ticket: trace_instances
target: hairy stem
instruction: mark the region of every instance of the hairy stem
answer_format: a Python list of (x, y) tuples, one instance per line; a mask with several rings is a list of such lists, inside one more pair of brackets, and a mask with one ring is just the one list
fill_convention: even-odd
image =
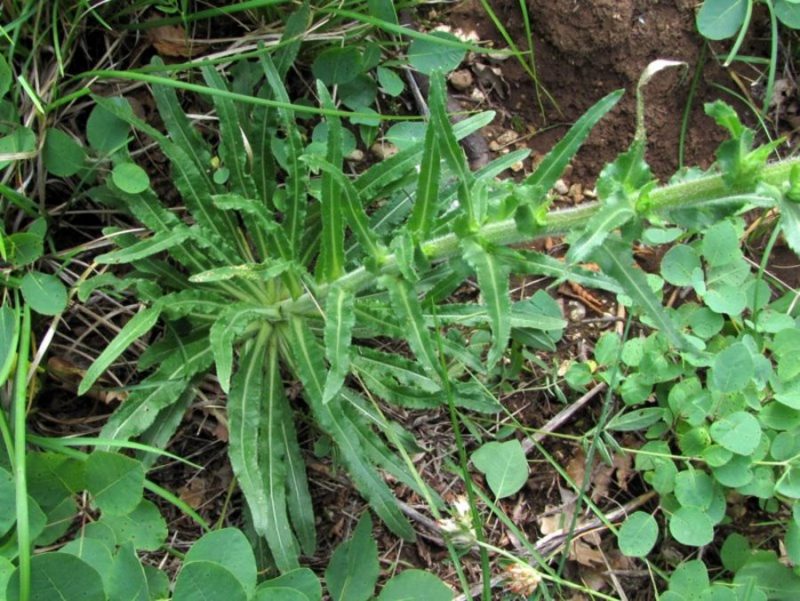
[[(550, 211), (545, 220), (545, 224), (533, 237), (519, 232), (514, 218), (484, 225), (475, 235), (487, 242), (498, 245), (508, 245), (565, 233), (585, 227), (587, 223), (600, 207), (600, 202), (584, 203), (574, 208)], [(746, 194), (754, 190), (733, 190), (723, 180), (722, 175), (710, 175), (698, 179), (659, 187), (649, 193), (649, 210), (655, 213), (663, 211), (705, 204), (709, 202)], [(317, 299), (324, 298), (331, 286), (338, 285), (356, 291), (373, 285), (378, 275), (362, 266), (344, 275), (334, 282), (320, 286), (313, 293), (307, 293), (295, 299), (285, 301), (279, 306), (283, 315), (312, 312), (319, 307)], [(431, 262), (441, 261), (456, 255), (460, 252), (460, 236), (452, 233), (421, 243), (421, 250)], [(789, 159), (767, 165), (762, 169), (759, 181), (777, 186), (789, 181), (789, 176), (792, 168), (800, 165), (800, 159)], [(392, 254), (386, 257), (380, 271), (384, 274), (396, 273), (398, 269), (396, 257)]]

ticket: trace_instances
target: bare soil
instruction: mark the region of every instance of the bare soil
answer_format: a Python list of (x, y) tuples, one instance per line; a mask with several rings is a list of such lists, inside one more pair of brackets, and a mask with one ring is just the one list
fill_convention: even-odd
[[(666, 178), (678, 168), (678, 148), (682, 117), (689, 95), (693, 74), (704, 43), (694, 27), (694, 0), (570, 0), (559, 2), (548, 0), (527, 0), (535, 47), (536, 68), (540, 82), (556, 101), (557, 108), (544, 99), (545, 112), (542, 116), (531, 78), (514, 58), (506, 59), (501, 68), (507, 92), (500, 111), (507, 129), (520, 119), (538, 130), (528, 143), (535, 153), (545, 153), (562, 137), (567, 127), (603, 96), (622, 87), (627, 91), (621, 102), (593, 131), (574, 163), (573, 179), (586, 183), (596, 178), (603, 166), (629, 146), (635, 130), (635, 88), (642, 71), (654, 59), (668, 59), (686, 62), (687, 68), (662, 71), (646, 87), (647, 158), (657, 177)], [(714, 84), (735, 87), (728, 73), (713, 59), (705, 62), (691, 110), (686, 140), (686, 164), (709, 166), (723, 134), (704, 113), (702, 104), (722, 96)], [(464, 31), (476, 30), (481, 40), (493, 40), (498, 48), (507, 46), (476, 0), (465, 0), (452, 9), (446, 20)], [(491, 5), (520, 48), (526, 48), (524, 22), (518, 0), (492, 0)]]

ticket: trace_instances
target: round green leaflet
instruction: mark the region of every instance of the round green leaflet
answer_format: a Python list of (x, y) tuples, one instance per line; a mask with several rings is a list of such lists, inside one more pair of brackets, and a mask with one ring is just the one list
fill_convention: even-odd
[[(96, 570), (74, 555), (63, 553), (46, 553), (32, 557), (31, 563), (31, 578), (30, 601), (51, 601), (58, 599), (89, 601), (106, 601), (106, 596), (101, 578)], [(6, 591), (8, 601), (17, 601), (19, 597), (19, 571), (13, 574)]]
[(705, 0), (697, 16), (697, 28), (703, 36), (711, 40), (720, 40), (732, 37), (737, 33), (744, 23), (747, 9), (747, 2), (752, 0)]
[(341, 48), (332, 48), (319, 54), (312, 65), (312, 74), (328, 86), (343, 84), (355, 79), (362, 71), (362, 58), (358, 49), (352, 46), (348, 46)]
[(656, 521), (653, 516), (645, 512), (637, 511), (629, 516), (620, 529), (618, 535), (618, 540), (620, 551), (625, 555), (629, 557), (644, 557), (651, 551), (655, 544), (658, 536), (658, 526)]
[(224, 599), (228, 601), (247, 601), (247, 595), (239, 580), (228, 570), (219, 564), (208, 561), (195, 561), (184, 564), (178, 576), (175, 585), (173, 601), (207, 601), (211, 599)]
[(690, 286), (696, 279), (698, 270), (700, 273), (700, 279), (702, 279), (702, 269), (699, 257), (696, 251), (691, 246), (680, 244), (671, 248), (664, 256), (661, 262), (661, 273), (665, 280), (674, 285), (679, 286)]
[(756, 417), (744, 411), (739, 411), (723, 417), (714, 422), (709, 430), (713, 440), (732, 452), (739, 455), (751, 455), (757, 448), (761, 440), (762, 433), (760, 425)]
[(67, 304), (67, 291), (60, 279), (53, 275), (36, 272), (29, 272), (23, 277), (20, 288), (25, 300), (31, 308), (38, 313), (45, 315), (55, 315), (63, 311)]
[[(428, 75), (437, 70), (447, 73), (457, 68), (463, 60), (466, 54), (466, 49), (438, 43), (430, 39), (418, 39), (411, 42), (408, 51), (408, 60), (411, 67), (420, 72)], [(459, 38), (447, 32), (435, 31), (430, 36), (453, 42), (459, 42)]]
[(713, 540), (713, 524), (711, 520), (705, 512), (694, 507), (681, 507), (670, 517), (669, 528), (670, 532), (675, 539), (682, 544), (689, 546), (698, 547), (708, 544)]
[(522, 488), (527, 480), (528, 474), (528, 468), (527, 459), (520, 443), (516, 439), (505, 442), (492, 442), (485, 444), (472, 454), (472, 460), (475, 467), (486, 475), (488, 485), (497, 498), (503, 498), (514, 494)]
[(143, 192), (149, 188), (150, 182), (148, 174), (140, 167), (136, 164), (131, 162), (125, 162), (115, 166), (112, 172), (112, 179), (115, 185), (124, 192), (131, 194), (137, 194)]
[(734, 343), (717, 355), (711, 368), (711, 384), (719, 391), (728, 393), (742, 390), (751, 380), (755, 372), (755, 368), (751, 354), (743, 343)]
[(674, 493), (679, 503), (685, 507), (695, 507), (699, 509), (706, 510), (710, 505), (712, 501), (714, 491), (712, 479), (705, 472), (694, 469), (687, 469), (678, 473), (675, 478), (675, 486)]
[(60, 130), (51, 128), (47, 130), (43, 153), (44, 164), (48, 172), (59, 177), (69, 177), (78, 173), (83, 166), (86, 156), (83, 147), (66, 133)]
[[(130, 128), (128, 124), (106, 109), (98, 105), (94, 107), (87, 120), (86, 129), (87, 139), (91, 147), (100, 152), (109, 153), (122, 146), (126, 143)], [(132, 114), (133, 110), (126, 99), (119, 97), (108, 99), (119, 106), (124, 110)]]
[(403, 572), (391, 579), (386, 585), (379, 596), (377, 601), (451, 601), (454, 593), (440, 580), (432, 574), (421, 570), (410, 569)]

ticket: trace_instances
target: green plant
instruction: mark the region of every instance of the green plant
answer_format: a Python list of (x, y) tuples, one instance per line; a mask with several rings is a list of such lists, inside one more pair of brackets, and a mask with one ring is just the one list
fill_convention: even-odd
[[(214, 148), (192, 128), (166, 78), (148, 75), (168, 135), (137, 119), (124, 101), (98, 98), (98, 109), (117, 130), (130, 125), (157, 142), (172, 164), (174, 182), (186, 205), (186, 215), (178, 216), (162, 204), (152, 188), (137, 192), (143, 182), (126, 177), (132, 160), (125, 143), (114, 150), (112, 176), (92, 192), (94, 199), (132, 214), (153, 233), (142, 239), (112, 231), (121, 248), (96, 258), (98, 264), (131, 264), (125, 279), (105, 274), (87, 282), (80, 292), (84, 298), (96, 286), (133, 290), (147, 306), (129, 321), (88, 371), (80, 390), (85, 392), (128, 346), (163, 318), (167, 323), (163, 337), (139, 359), (139, 369), (156, 368), (109, 421), (101, 436), (121, 441), (138, 436), (157, 447), (167, 443), (191, 397), (192, 384), (214, 364), (221, 387), (228, 392), (231, 461), (251, 511), (257, 533), (265, 537), (280, 570), (296, 569), (299, 551), (312, 552), (315, 538), (311, 505), (295, 431), (292, 406), (283, 389), (283, 369), (303, 384), (303, 395), (319, 431), (331, 439), (339, 459), (376, 512), (396, 534), (410, 539), (414, 534), (374, 466), (378, 466), (434, 500), (391, 451), (412, 445), (360, 390), (413, 409), (446, 404), (445, 383), (453, 388), (455, 401), (468, 408), (493, 412), (498, 406), (476, 379), (500, 362), (509, 340), (561, 329), (564, 324), (528, 301), (510, 302), (507, 280), (511, 272), (586, 277), (575, 264), (592, 257), (646, 315), (666, 345), (691, 353), (693, 348), (666, 313), (629, 256), (644, 219), (692, 214), (708, 220), (746, 202), (781, 205), (784, 231), (791, 232), (795, 216), (789, 177), (795, 162), (764, 166), (770, 148), (750, 150), (748, 134), (721, 108), (719, 120), (737, 137), (719, 150), (720, 171), (658, 188), (643, 160), (643, 139), (603, 171), (598, 187), (602, 203), (548, 213), (548, 192), (592, 126), (620, 98), (615, 92), (589, 111), (522, 185), (492, 180), (504, 162), (471, 174), (456, 140), (491, 118), (481, 114), (452, 127), (445, 113), (443, 80), (434, 75), (430, 100), (431, 118), (422, 141), (352, 180), (342, 173), (342, 115), (322, 82), (317, 87), (326, 124), (324, 157), (319, 146), (305, 144), (294, 110), (282, 81), (297, 49), (284, 49), (258, 60), (264, 76), (254, 97), (230, 94), (222, 77), (211, 66), (203, 69), (207, 87), (191, 88), (212, 95), (220, 121), (220, 145)], [(572, 244), (566, 265), (538, 253), (505, 248), (509, 243), (570, 231)], [(459, 330), (462, 325), (490, 330), (480, 362), (462, 349)], [(470, 274), (476, 275), (484, 302), (464, 305), (445, 301)], [(369, 341), (379, 336), (407, 342), (411, 357), (379, 351)], [(447, 328), (438, 350), (430, 337), (433, 328)], [(758, 186), (771, 186), (778, 196), (765, 195)]]
[[(745, 222), (729, 211), (706, 213), (681, 208), (665, 214), (666, 219), (640, 231), (641, 240), (651, 244), (672, 244), (661, 260), (660, 274), (633, 275), (652, 302), (649, 307), (625, 290), (620, 300), (641, 314), (641, 322), (658, 330), (625, 340), (614, 333), (606, 333), (595, 344), (593, 369), (586, 363), (574, 362), (566, 374), (567, 382), (579, 391), (592, 381), (604, 381), (623, 402), (623, 408), (586, 437), (595, 441), (607, 462), (620, 447), (616, 433), (642, 431), (646, 442), (638, 449), (626, 449), (636, 454), (636, 468), (661, 497), (660, 511), (666, 524), (663, 534), (688, 547), (704, 547), (714, 540), (718, 528), (728, 524), (727, 501), (736, 495), (757, 500), (759, 508), (775, 517), (769, 529), (780, 532), (792, 563), (800, 561), (800, 528), (797, 524), (800, 474), (799, 419), (800, 370), (795, 355), (800, 340), (800, 320), (795, 291), (781, 290), (780, 284), (768, 279), (765, 268), (780, 233), (795, 252), (800, 253), (796, 188), (800, 173), (793, 167), (782, 189), (763, 182), (757, 184), (758, 195), (748, 201), (779, 205), (782, 211), (764, 251), (762, 262), (753, 269), (740, 248)], [(707, 588), (723, 599), (733, 594), (731, 587), (747, 584), (762, 598), (795, 598), (800, 590), (800, 580), (769, 551), (750, 551), (748, 546), (738, 562), (722, 560), (733, 579), (733, 585), (720, 580), (711, 585), (702, 561), (676, 571), (669, 579), (669, 599), (679, 599), (688, 592), (685, 578), (698, 579), (691, 591)], [(757, 174), (771, 146), (752, 149), (753, 133), (743, 126), (730, 108), (718, 101), (705, 109), (732, 137), (718, 149), (717, 159), (729, 184), (737, 187)], [(620, 549), (629, 556), (646, 557), (654, 548), (660, 532), (654, 516), (639, 511), (630, 516), (618, 533)], [(666, 285), (695, 298), (673, 309), (662, 305)], [(616, 268), (608, 255), (599, 262), (607, 274)], [(690, 172), (681, 176), (686, 182), (696, 176)], [(739, 204), (740, 211), (752, 205)]]

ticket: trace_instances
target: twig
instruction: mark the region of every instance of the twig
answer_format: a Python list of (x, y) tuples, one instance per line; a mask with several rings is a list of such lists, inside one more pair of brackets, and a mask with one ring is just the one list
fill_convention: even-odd
[(522, 444), (523, 449), (527, 456), (535, 445), (535, 444), (541, 442), (548, 434), (553, 432), (559, 428), (570, 419), (591, 400), (607, 388), (605, 383), (599, 383), (591, 389), (576, 401), (562, 410), (541, 427), (537, 433), (525, 440)]

